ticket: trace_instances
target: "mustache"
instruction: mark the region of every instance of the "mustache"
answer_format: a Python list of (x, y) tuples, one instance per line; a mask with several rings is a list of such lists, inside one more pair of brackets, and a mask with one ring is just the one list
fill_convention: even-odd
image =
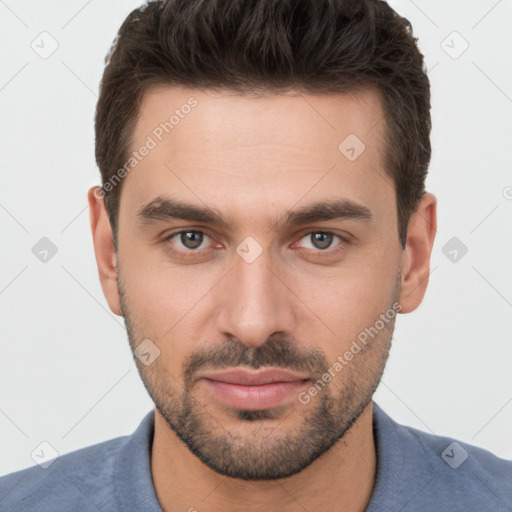
[(329, 366), (325, 355), (317, 349), (305, 348), (289, 339), (281, 337), (269, 337), (263, 344), (249, 347), (236, 338), (229, 338), (221, 345), (216, 345), (208, 349), (199, 349), (190, 354), (183, 363), (182, 371), (185, 384), (190, 385), (193, 381), (198, 372), (208, 370), (218, 370), (230, 367), (246, 366), (256, 369), (267, 366), (281, 368), (299, 372), (308, 372), (315, 376), (320, 376), (327, 371)]

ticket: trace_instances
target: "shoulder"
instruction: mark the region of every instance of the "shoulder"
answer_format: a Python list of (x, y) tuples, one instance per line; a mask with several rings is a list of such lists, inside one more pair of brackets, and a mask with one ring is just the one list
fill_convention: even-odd
[[(432, 471), (430, 475), (431, 482), (426, 487), (422, 494), (430, 493), (434, 490), (439, 503), (453, 503), (452, 507), (464, 505), (466, 510), (512, 510), (512, 460), (502, 459), (489, 451), (467, 443), (445, 436), (437, 436), (411, 428), (403, 427), (405, 431), (418, 446), (418, 454), (431, 462)], [(414, 463), (412, 456), (408, 462)]]
[(114, 476), (117, 453), (130, 436), (124, 436), (100, 443), (57, 457), (45, 469), (39, 465), (0, 477), (0, 510), (44, 511), (55, 510), (112, 510), (117, 510), (114, 493)]
[(476, 510), (483, 511), (512, 511), (512, 460), (503, 459), (486, 450), (446, 436), (439, 436), (397, 423), (387, 415), (374, 403), (374, 429), (377, 452), (381, 459), (377, 477), (393, 488), (390, 492), (397, 505), (411, 511), (428, 509), (458, 511)]

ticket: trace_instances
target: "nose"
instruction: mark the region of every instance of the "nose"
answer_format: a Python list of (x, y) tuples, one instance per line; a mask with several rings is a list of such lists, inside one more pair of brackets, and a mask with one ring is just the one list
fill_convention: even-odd
[(256, 346), (264, 343), (267, 338), (278, 332), (289, 334), (293, 331), (294, 324), (296, 317), (293, 300), (294, 296), (289, 286), (290, 274), (283, 271), (282, 267), (272, 264), (269, 250), (265, 249), (255, 261), (249, 262), (237, 254), (234, 255), (232, 269), (223, 281), (221, 294), (217, 297), (220, 301), (218, 308), (217, 323), (218, 332), (225, 336), (233, 336), (248, 346)]

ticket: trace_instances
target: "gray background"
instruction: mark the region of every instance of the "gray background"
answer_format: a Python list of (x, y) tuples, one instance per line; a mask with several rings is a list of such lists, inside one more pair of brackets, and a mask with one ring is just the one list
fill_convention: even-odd
[[(152, 405), (139, 378), (128, 347), (123, 320), (109, 311), (100, 286), (90, 233), (86, 189), (100, 181), (94, 159), (93, 118), (103, 60), (121, 22), (139, 1), (26, 1), (0, 0), (0, 131), (1, 157), (0, 224), (2, 243), (0, 253), (0, 475), (35, 464), (30, 455), (45, 441), (61, 454), (117, 436), (131, 433)], [(395, 0), (389, 3), (411, 21), (426, 59), (432, 86), (433, 154), (427, 188), (438, 197), (438, 231), (433, 251), (430, 284), (423, 303), (416, 312), (398, 317), (390, 360), (375, 399), (394, 419), (425, 431), (453, 437), (488, 449), (503, 457), (512, 459), (512, 346), (511, 342), (512, 280), (512, 179), (510, 149), (512, 142), (512, 0), (434, 1)], [(57, 247), (57, 254), (48, 253), (44, 263), (33, 253), (33, 247), (45, 236)], [(59, 47), (49, 56), (40, 54), (52, 50), (52, 44)]]

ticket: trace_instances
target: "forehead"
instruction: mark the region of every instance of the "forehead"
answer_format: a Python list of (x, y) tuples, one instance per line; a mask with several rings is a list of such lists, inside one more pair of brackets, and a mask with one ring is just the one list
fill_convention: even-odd
[(135, 210), (152, 199), (167, 193), (197, 204), (207, 203), (249, 215), (270, 206), (290, 207), (300, 201), (304, 204), (338, 194), (363, 204), (371, 204), (374, 211), (394, 209), (394, 184), (382, 167), (382, 152), (385, 130), (384, 117), (379, 95), (371, 90), (349, 94), (309, 95), (291, 91), (283, 95), (269, 94), (258, 97), (234, 93), (165, 86), (156, 86), (147, 91), (142, 101), (130, 149), (138, 154), (125, 180), (121, 202)]

